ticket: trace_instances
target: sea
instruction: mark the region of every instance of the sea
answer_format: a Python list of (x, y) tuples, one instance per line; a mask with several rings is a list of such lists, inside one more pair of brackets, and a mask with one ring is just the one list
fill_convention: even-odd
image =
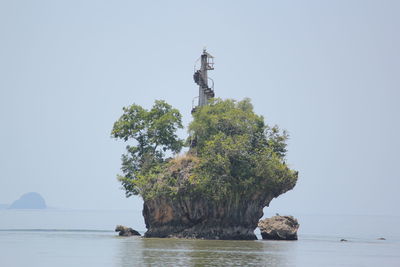
[[(45, 267), (116, 266), (114, 267), (130, 266), (281, 266), (400, 266), (400, 216), (368, 215), (331, 215), (295, 214), (300, 224), (299, 241), (236, 241), (144, 238), (138, 237), (119, 237), (114, 230), (117, 224), (130, 226), (143, 234), (146, 230), (140, 210), (63, 210), (57, 209), (35, 210), (10, 210), (2, 209), (0, 213), (0, 267), (31, 267), (36, 266)], [(260, 233), (257, 229), (255, 234), (261, 239)]]

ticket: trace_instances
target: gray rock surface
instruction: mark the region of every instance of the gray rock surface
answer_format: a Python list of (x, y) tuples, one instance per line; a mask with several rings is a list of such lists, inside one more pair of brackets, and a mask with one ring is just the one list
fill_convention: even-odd
[(258, 226), (261, 232), (262, 238), (266, 240), (298, 240), (297, 233), (299, 226), (298, 220), (291, 216), (273, 216), (273, 217), (262, 220), (259, 221)]
[(30, 192), (23, 195), (17, 200), (12, 203), (8, 208), (11, 209), (46, 209), (47, 207), (44, 198), (38, 193), (34, 192)]
[[(173, 197), (160, 196), (150, 199), (144, 200), (143, 210), (143, 214), (147, 230), (144, 237), (173, 238), (215, 239), (226, 240), (255, 240), (257, 238), (254, 232), (260, 219), (263, 215), (263, 208), (269, 205), (272, 199), (290, 190), (295, 186), (295, 182), (289, 181), (274, 185), (270, 190), (258, 190), (251, 194), (242, 194), (242, 192), (234, 192), (229, 196), (219, 200), (211, 199), (200, 192), (196, 193), (188, 193), (183, 190)], [(189, 163), (181, 166), (176, 174), (177, 180), (184, 182), (193, 174), (192, 169), (195, 167)]]
[(254, 230), (257, 226), (258, 221), (263, 215), (263, 207), (270, 202), (273, 196), (267, 195), (252, 199), (226, 199), (223, 201), (213, 201), (200, 196), (187, 196), (175, 199), (165, 198), (159, 198), (152, 200), (145, 201), (144, 206), (143, 213), (148, 230), (145, 234), (145, 237), (155, 237), (207, 239), (240, 240), (254, 240), (258, 238), (254, 235)]
[(119, 225), (117, 225), (115, 231), (118, 232), (119, 232), (119, 236), (141, 236), (139, 232), (131, 228), (125, 226)]

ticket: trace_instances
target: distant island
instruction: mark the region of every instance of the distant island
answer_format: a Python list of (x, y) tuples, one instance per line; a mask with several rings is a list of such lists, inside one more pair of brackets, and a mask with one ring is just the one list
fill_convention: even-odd
[(46, 209), (47, 207), (44, 198), (38, 193), (34, 192), (30, 192), (23, 195), (17, 200), (12, 203), (8, 208), (9, 209)]

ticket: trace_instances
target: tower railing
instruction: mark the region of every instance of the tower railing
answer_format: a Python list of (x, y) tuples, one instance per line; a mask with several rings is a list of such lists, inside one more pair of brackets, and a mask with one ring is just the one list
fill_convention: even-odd
[[(214, 70), (214, 57), (211, 55), (204, 49), (202, 54), (198, 60), (196, 60), (194, 67), (194, 72), (193, 77), (194, 81), (199, 87), (198, 106), (203, 106), (208, 104), (209, 99), (215, 97), (214, 88), (214, 81), (208, 77), (208, 70)], [(197, 107), (192, 107), (192, 114), (196, 109)], [(200, 60), (201, 64), (199, 68), (197, 67)], [(211, 82), (211, 88), (208, 83), (209, 79)], [(192, 105), (193, 106), (193, 102)]]

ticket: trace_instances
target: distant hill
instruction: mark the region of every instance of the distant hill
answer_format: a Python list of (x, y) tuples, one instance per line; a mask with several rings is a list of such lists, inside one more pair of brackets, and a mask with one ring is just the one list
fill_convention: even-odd
[(12, 203), (8, 208), (11, 209), (46, 209), (47, 207), (44, 198), (38, 193), (34, 192), (30, 192), (23, 195), (17, 200)]

